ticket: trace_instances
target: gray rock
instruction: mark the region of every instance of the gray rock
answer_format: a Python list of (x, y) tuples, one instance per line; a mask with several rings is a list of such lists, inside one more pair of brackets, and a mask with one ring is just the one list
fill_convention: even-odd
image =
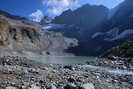
[(51, 87), (51, 89), (57, 89), (57, 87), (56, 86), (52, 84)]
[(83, 87), (85, 89), (95, 89), (93, 84), (91, 83), (86, 83), (88, 84), (84, 84)]
[(77, 87), (75, 85), (71, 84), (66, 84), (68, 85), (64, 86), (64, 89), (77, 89)]
[(42, 89), (34, 84), (33, 85), (32, 84), (30, 88), (27, 89)]
[(18, 89), (15, 87), (9, 86), (7, 87), (5, 88), (7, 89)]

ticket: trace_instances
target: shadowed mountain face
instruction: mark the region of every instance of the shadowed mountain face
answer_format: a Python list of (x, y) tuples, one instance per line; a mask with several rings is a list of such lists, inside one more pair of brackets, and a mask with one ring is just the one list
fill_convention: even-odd
[[(95, 39), (99, 41), (104, 41), (100, 44), (104, 44), (105, 47), (107, 47), (105, 50), (103, 46), (103, 53), (106, 50), (110, 49), (112, 47), (120, 44), (131, 38), (132, 38), (133, 34), (132, 31), (133, 33), (133, 1), (131, 0), (126, 0), (123, 2), (115, 8), (114, 9), (115, 13), (114, 11), (112, 17), (103, 23), (97, 26), (96, 29), (97, 30), (99, 31), (97, 32), (102, 32), (98, 35), (97, 35)], [(97, 34), (99, 33), (95, 33), (95, 35)], [(111, 10), (110, 13), (112, 13)], [(99, 39), (100, 38), (102, 39)]]
[(68, 51), (67, 49), (68, 52), (76, 53), (76, 55), (93, 55), (94, 53), (92, 48), (94, 48), (91, 46), (95, 44), (89, 44), (94, 40), (92, 40), (88, 37), (97, 31), (95, 31), (91, 29), (98, 25), (99, 24), (107, 20), (108, 12), (109, 11), (106, 7), (102, 6), (95, 6), (94, 4), (94, 6), (87, 4), (85, 5), (84, 5), (76, 10), (72, 11), (73, 10), (69, 10), (65, 11), (62, 15), (56, 17), (52, 22), (58, 24), (63, 24), (64, 26), (63, 28), (59, 28), (55, 29), (56, 28), (49, 29), (56, 32), (62, 32), (65, 36), (69, 37), (73, 37), (78, 39), (79, 41), (79, 46), (76, 47), (71, 49), (71, 47)]
[(129, 20), (129, 18), (131, 18), (133, 14), (133, 1), (131, 0), (125, 0), (125, 2), (124, 2), (119, 5), (117, 10), (114, 14), (111, 19), (112, 19), (112, 22), (114, 22), (118, 24), (121, 24), (123, 20), (124, 22), (128, 20), (127, 19)]
[[(24, 19), (21, 18), (23, 17), (19, 17), (11, 15), (10, 14), (5, 12), (3, 14), (1, 10), (0, 19), (0, 54), (1, 55), (6, 55), (6, 53), (11, 54), (11, 52), (15, 52), (17, 55), (17, 52), (26, 54), (26, 52), (33, 53), (35, 53), (45, 55), (60, 55), (64, 53), (64, 49), (66, 49), (71, 46), (73, 46), (78, 42), (74, 39), (72, 39), (64, 37), (61, 33), (58, 33), (50, 32), (42, 30), (41, 26), (38, 23), (34, 22)], [(28, 53), (27, 55), (29, 55)], [(5, 51), (5, 54), (4, 53)]]
[(54, 22), (58, 24), (74, 25), (75, 25), (81, 28), (87, 29), (91, 28), (105, 19), (106, 19), (107, 13), (108, 13), (108, 9), (103, 6), (92, 6), (88, 4), (87, 4), (83, 6), (82, 7), (77, 9), (78, 10), (71, 11), (73, 10), (69, 10), (65, 11), (62, 15), (56, 17), (53, 21), (54, 24)]
[(76, 53), (78, 55), (86, 55), (95, 56), (101, 54), (114, 46), (118, 45), (131, 38), (132, 38), (133, 32), (133, 1), (131, 0), (126, 0), (112, 10), (109, 11), (108, 9), (102, 6), (97, 6), (85, 5), (78, 9), (73, 11), (71, 10), (66, 11), (61, 15), (56, 17), (53, 21), (53, 23), (59, 24), (63, 24), (64, 26), (61, 28), (55, 29), (50, 29), (50, 30), (58, 32), (62, 32), (65, 36), (78, 38), (77, 39), (79, 40), (79, 45), (76, 47), (75, 48), (71, 48), (68, 50), (67, 51)]

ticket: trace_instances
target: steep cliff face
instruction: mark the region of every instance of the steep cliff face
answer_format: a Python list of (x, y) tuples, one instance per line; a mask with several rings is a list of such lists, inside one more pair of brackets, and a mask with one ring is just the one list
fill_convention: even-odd
[(6, 45), (8, 40), (9, 35), (8, 37), (8, 31), (7, 30), (9, 27), (8, 21), (4, 19), (0, 18), (0, 45)]
[[(45, 55), (58, 55), (58, 53), (62, 53), (63, 54), (65, 49), (67, 49), (67, 48), (75, 45), (76, 44), (77, 46), (77, 40), (64, 37), (61, 33), (58, 33), (50, 32), (42, 30), (41, 26), (37, 23), (31, 21), (18, 19), (16, 20), (11, 18), (5, 17), (7, 16), (0, 15), (0, 50), (1, 48), (0, 53), (7, 51), (6, 52), (20, 52), (31, 52), (40, 54)], [(55, 54), (50, 54), (53, 53)]]

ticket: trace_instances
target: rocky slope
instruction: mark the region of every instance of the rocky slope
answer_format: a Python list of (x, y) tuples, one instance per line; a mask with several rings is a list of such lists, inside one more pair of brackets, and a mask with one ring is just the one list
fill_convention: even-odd
[[(23, 53), (30, 52), (47, 55), (47, 54), (50, 55), (50, 54), (53, 55), (57, 53), (63, 54), (64, 49), (67, 49), (68, 47), (73, 46), (78, 42), (74, 39), (65, 38), (61, 33), (58, 33), (50, 32), (42, 30), (41, 26), (38, 23), (34, 22), (24, 19), (17, 18), (17, 20), (12, 17), (16, 17), (9, 14), (7, 15), (0, 14), (0, 43), (1, 55), (6, 55), (8, 53), (14, 53), (12, 54), (21, 53), (19, 54)], [(51, 53), (53, 52), (54, 54)]]

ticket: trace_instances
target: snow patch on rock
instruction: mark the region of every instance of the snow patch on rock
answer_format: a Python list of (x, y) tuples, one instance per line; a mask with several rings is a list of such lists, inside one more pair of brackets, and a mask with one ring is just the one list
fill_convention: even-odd
[(129, 29), (124, 31), (114, 38), (111, 40), (116, 40), (128, 37), (128, 36), (133, 35), (133, 29)]
[(98, 32), (93, 35), (92, 34), (92, 39), (98, 38), (99, 37), (103, 37), (103, 40), (108, 41), (113, 41), (123, 39), (132, 35), (133, 35), (133, 29), (127, 29), (120, 33), (120, 29), (118, 28), (113, 28), (115, 29), (111, 29), (111, 30), (107, 32), (103, 32), (102, 34), (102, 32)]

